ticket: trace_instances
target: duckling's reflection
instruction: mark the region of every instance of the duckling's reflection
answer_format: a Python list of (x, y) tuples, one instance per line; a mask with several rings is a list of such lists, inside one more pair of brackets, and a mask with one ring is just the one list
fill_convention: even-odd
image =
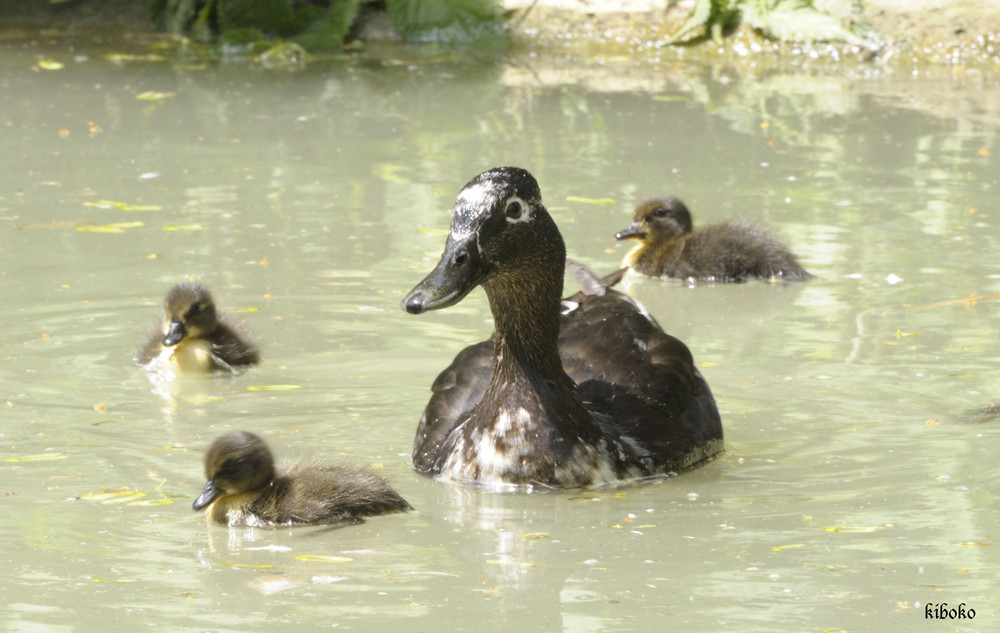
[(752, 349), (768, 340), (768, 332), (775, 332), (774, 321), (795, 314), (796, 304), (804, 297), (803, 293), (817, 293), (816, 287), (803, 284), (778, 284), (758, 283), (738, 285), (701, 283), (696, 288), (682, 281), (645, 278), (629, 274), (623, 278), (622, 287), (647, 308), (668, 333), (681, 339), (724, 340), (729, 345), (737, 344)]
[(956, 422), (960, 424), (979, 424), (1000, 422), (1000, 403), (994, 402), (987, 406), (971, 409), (966, 411), (956, 418)]

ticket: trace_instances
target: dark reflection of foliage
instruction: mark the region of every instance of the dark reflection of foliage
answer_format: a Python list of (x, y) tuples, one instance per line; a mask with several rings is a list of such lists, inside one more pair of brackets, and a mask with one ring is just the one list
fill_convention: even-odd
[(190, 33), (205, 41), (221, 35), (222, 43), (252, 47), (257, 42), (266, 38), (282, 38), (311, 50), (323, 50), (339, 47), (359, 23), (362, 6), (386, 10), (394, 26), (407, 40), (458, 43), (493, 41), (499, 43), (505, 42), (499, 4), (493, 0), (362, 0), (151, 0), (155, 26), (170, 33)]

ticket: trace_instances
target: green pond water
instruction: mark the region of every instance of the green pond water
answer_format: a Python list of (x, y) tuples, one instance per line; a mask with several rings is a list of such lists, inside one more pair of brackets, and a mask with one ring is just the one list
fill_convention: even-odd
[[(998, 86), (998, 74), (943, 69), (903, 72), (864, 66), (734, 68), (691, 61), (550, 70), (540, 59), (421, 56), (408, 49), (311, 65), (303, 72), (270, 71), (243, 64), (106, 60), (106, 51), (148, 54), (141, 40), (100, 43), (44, 37), (0, 42), (0, 454), (1, 626), (23, 632), (123, 630), (561, 631), (990, 631), (998, 627), (999, 420), (966, 413), (999, 399), (1000, 327), (1000, 117), (979, 95)], [(718, 401), (726, 433), (726, 454), (701, 469), (650, 484), (549, 494), (501, 495), (432, 482), (409, 468), (413, 434), (435, 376), (462, 347), (490, 336), (490, 313), (478, 289), (454, 308), (413, 318), (398, 308), (401, 299), (432, 267), (443, 245), (454, 196), (479, 171), (506, 163), (530, 168), (573, 256), (604, 273), (614, 269), (630, 245), (613, 241), (640, 199), (671, 193), (686, 200), (697, 224), (736, 216), (770, 226), (816, 277), (807, 283), (711, 285), (631, 278), (623, 286), (692, 350)], [(380, 470), (417, 510), (335, 529), (234, 529), (205, 525), (189, 506), (203, 485), (202, 456), (212, 438), (235, 427), (263, 435), (280, 459), (317, 456)], [(222, 309), (240, 314), (261, 343), (263, 364), (236, 378), (187, 380), (159, 389), (130, 360), (145, 333), (159, 320), (165, 288), (187, 278), (207, 284)], [(974, 608), (973, 620), (927, 621), (925, 604)]]

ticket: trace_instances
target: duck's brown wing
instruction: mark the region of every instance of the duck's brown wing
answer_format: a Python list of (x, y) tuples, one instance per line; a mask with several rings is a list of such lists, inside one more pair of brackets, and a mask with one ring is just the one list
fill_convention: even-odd
[(136, 351), (134, 355), (134, 361), (139, 365), (146, 365), (160, 354), (162, 347), (163, 334), (160, 321), (157, 321), (150, 329), (146, 339)]
[(577, 303), (582, 300), (584, 296), (592, 295), (597, 296), (603, 296), (608, 289), (619, 283), (629, 269), (625, 267), (615, 271), (603, 277), (598, 276), (595, 272), (585, 265), (570, 258), (566, 259), (566, 270), (569, 275), (581, 289), (581, 291), (564, 299), (564, 303)]
[(728, 221), (707, 225), (695, 231), (687, 241), (684, 256), (698, 277), (714, 277), (720, 281), (734, 281), (741, 282), (751, 278), (768, 279), (772, 277), (791, 281), (806, 280), (812, 277), (798, 262), (796, 256), (780, 241), (762, 228), (740, 221)]
[(565, 370), (578, 385), (578, 393), (590, 409), (610, 417), (624, 436), (631, 437), (649, 452), (659, 469), (676, 471), (697, 463), (722, 449), (722, 426), (715, 400), (707, 383), (696, 367), (690, 351), (683, 342), (665, 333), (646, 311), (629, 297), (614, 290), (609, 290), (602, 296), (586, 295), (577, 308), (563, 316), (559, 342), (559, 349)]
[(262, 519), (273, 524), (327, 524), (345, 521), (358, 521), (365, 517), (413, 509), (383, 478), (371, 472), (342, 465), (307, 460), (286, 466), (273, 481), (266, 494), (260, 496), (253, 509)]
[(243, 331), (243, 323), (229, 315), (222, 315), (219, 320), (218, 328), (211, 338), (213, 360), (221, 366), (234, 370), (258, 364), (260, 360), (259, 348)]
[(435, 459), (452, 430), (467, 419), (481, 399), (491, 381), (495, 364), (494, 349), (492, 339), (464, 348), (446, 369), (442, 371), (432, 385), (432, 396), (423, 413), (414, 441), (412, 456), (414, 468), (419, 472), (432, 473)]

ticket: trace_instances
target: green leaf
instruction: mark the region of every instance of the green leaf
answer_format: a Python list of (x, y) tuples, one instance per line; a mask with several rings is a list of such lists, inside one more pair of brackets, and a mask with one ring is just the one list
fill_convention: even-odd
[(354, 560), (348, 557), (332, 555), (307, 555), (300, 555), (293, 557), (296, 560), (308, 562), (348, 563)]
[(125, 229), (137, 228), (145, 225), (143, 222), (134, 221), (136, 222), (121, 222), (102, 225), (86, 225), (77, 227), (77, 231), (86, 232), (117, 234), (124, 233)]
[(842, 27), (838, 20), (815, 9), (809, 0), (779, 0), (770, 7), (762, 0), (746, 3), (742, 13), (744, 21), (754, 28), (759, 30), (773, 38), (789, 41), (834, 41), (857, 42), (861, 40)]
[(683, 27), (666, 40), (667, 44), (676, 43), (693, 31), (704, 27), (713, 40), (720, 42), (726, 29), (742, 21), (772, 38), (793, 41), (841, 41), (863, 44), (863, 40), (844, 28), (837, 19), (818, 10), (813, 5), (813, 0), (697, 0)]
[(31, 454), (27, 455), (15, 456), (5, 458), (4, 462), (28, 462), (51, 461), (65, 459), (69, 456), (61, 453), (54, 453)]
[(668, 45), (679, 41), (698, 28), (705, 27), (714, 40), (721, 41), (723, 31), (731, 25), (739, 21), (739, 11), (731, 5), (731, 0), (697, 0), (684, 26), (667, 40)]
[[(292, 38), (294, 42), (309, 50), (335, 49), (341, 46), (358, 14), (358, 3), (354, 0), (333, 0), (328, 11), (312, 15), (309, 20), (301, 24), (299, 33)], [(298, 16), (309, 15), (306, 11), (300, 11)]]

